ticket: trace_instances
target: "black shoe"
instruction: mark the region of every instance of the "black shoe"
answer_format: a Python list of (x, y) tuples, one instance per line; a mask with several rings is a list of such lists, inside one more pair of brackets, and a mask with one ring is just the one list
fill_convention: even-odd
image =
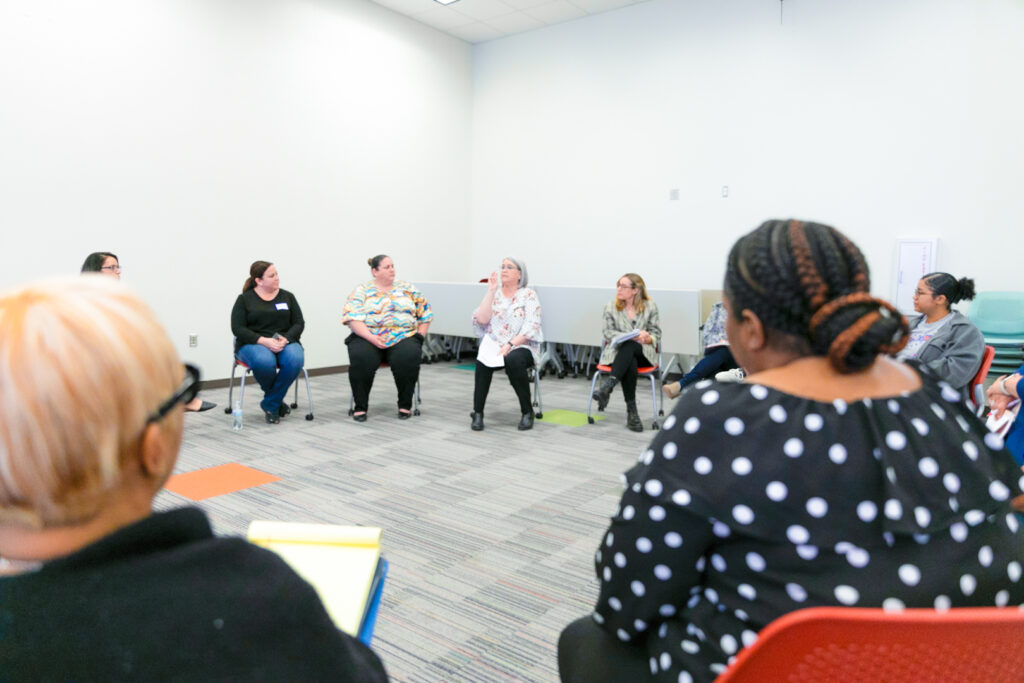
[(474, 431), (481, 431), (484, 429), (483, 414), (479, 412), (473, 412), (470, 414), (472, 419), (471, 428)]
[(609, 401), (611, 393), (617, 383), (617, 379), (611, 376), (607, 376), (602, 379), (600, 386), (592, 393), (592, 398), (597, 402), (599, 411), (604, 411)]
[(268, 411), (264, 411), (266, 421), (271, 424), (277, 424), (280, 422), (280, 418), (278, 414), (273, 412)]
[(637, 410), (635, 402), (629, 402), (627, 405), (627, 420), (626, 425), (629, 430), (636, 432), (643, 432), (643, 424)]
[(203, 400), (200, 407), (194, 410), (190, 410), (190, 409), (186, 407), (186, 412), (202, 412), (207, 411), (215, 407), (218, 404)]
[(403, 420), (409, 419), (411, 416), (411, 412), (402, 412), (400, 409), (398, 412), (398, 419)]
[(278, 410), (278, 414), (281, 418), (286, 416), (291, 413), (291, 408), (286, 403), (282, 403)]
[(518, 425), (518, 431), (524, 431), (532, 429), (534, 424), (534, 415), (531, 411), (526, 413), (523, 413), (520, 421)]
[(365, 422), (367, 419), (367, 413), (363, 412), (365, 413), (359, 414), (353, 414), (353, 420), (357, 422)]

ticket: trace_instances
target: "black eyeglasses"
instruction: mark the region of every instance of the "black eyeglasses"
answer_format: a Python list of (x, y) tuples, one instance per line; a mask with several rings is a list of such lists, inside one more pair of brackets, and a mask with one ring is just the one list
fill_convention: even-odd
[(200, 371), (196, 366), (189, 364), (184, 364), (185, 378), (174, 393), (155, 410), (147, 419), (147, 425), (160, 420), (164, 417), (179, 403), (187, 403), (193, 400), (198, 394), (200, 381)]

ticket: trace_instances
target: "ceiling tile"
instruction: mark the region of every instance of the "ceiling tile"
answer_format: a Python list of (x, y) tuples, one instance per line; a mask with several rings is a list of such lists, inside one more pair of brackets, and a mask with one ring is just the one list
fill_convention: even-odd
[(464, 26), (471, 23), (475, 23), (475, 20), (470, 19), (463, 15), (456, 12), (450, 7), (443, 6), (437, 3), (432, 0), (428, 0), (432, 6), (425, 11), (421, 11), (411, 15), (416, 20), (443, 31), (460, 26)]
[(488, 20), (487, 24), (507, 35), (519, 33), (543, 27), (545, 24), (539, 20), (528, 15), (523, 12), (514, 12), (514, 13)]
[(501, 0), (460, 0), (449, 7), (452, 9), (474, 20), (483, 21), (496, 17), (508, 14), (516, 10)]
[(541, 5), (551, 1), (552, 0), (502, 0), (508, 5), (518, 10), (523, 10)]
[(476, 43), (501, 37), (505, 35), (496, 29), (481, 22), (475, 22), (447, 30), (449, 34), (467, 41), (471, 43)]
[(404, 14), (411, 16), (416, 13), (425, 11), (432, 4), (438, 4), (432, 0), (374, 0), (379, 4)]
[(569, 0), (572, 4), (581, 8), (588, 14), (595, 14), (627, 6), (627, 5), (634, 4), (635, 0)]
[(529, 15), (546, 23), (551, 24), (586, 16), (586, 12), (578, 7), (565, 0), (556, 0), (529, 9), (524, 11)]

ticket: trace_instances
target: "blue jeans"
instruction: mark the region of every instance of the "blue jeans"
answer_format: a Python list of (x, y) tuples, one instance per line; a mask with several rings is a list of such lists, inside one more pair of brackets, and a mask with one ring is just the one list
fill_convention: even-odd
[(264, 346), (257, 344), (243, 345), (236, 354), (237, 358), (250, 367), (254, 376), (266, 395), (261, 402), (261, 407), (264, 411), (277, 414), (288, 390), (303, 368), (304, 362), (304, 350), (300, 343), (290, 343), (280, 352), (276, 354)]

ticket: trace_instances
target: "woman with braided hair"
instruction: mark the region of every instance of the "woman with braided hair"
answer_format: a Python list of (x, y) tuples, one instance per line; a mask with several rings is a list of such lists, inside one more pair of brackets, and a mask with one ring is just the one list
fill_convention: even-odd
[(985, 345), (983, 334), (967, 317), (950, 308), (951, 304), (964, 300), (972, 300), (975, 295), (974, 280), (965, 277), (958, 279), (948, 273), (934, 272), (924, 276), (918, 283), (913, 296), (914, 309), (922, 315), (911, 318), (909, 342), (897, 355), (902, 360), (915, 359), (960, 391), (965, 389), (979, 369), (983, 358)]
[(558, 644), (562, 681), (642, 680), (711, 681), (775, 618), (800, 608), (825, 605), (889, 608), (1012, 605), (1024, 604), (1024, 537), (1009, 501), (1020, 492), (1019, 471), (996, 437), (967, 411), (958, 392), (923, 367), (889, 358), (905, 344), (909, 326), (892, 306), (871, 296), (868, 268), (859, 249), (837, 230), (821, 224), (772, 220), (739, 239), (729, 254), (724, 286), (728, 336), (734, 357), (749, 374), (741, 384), (701, 381), (687, 391), (650, 446), (625, 476), (626, 491), (594, 558), (601, 593), (593, 614), (568, 626)]

